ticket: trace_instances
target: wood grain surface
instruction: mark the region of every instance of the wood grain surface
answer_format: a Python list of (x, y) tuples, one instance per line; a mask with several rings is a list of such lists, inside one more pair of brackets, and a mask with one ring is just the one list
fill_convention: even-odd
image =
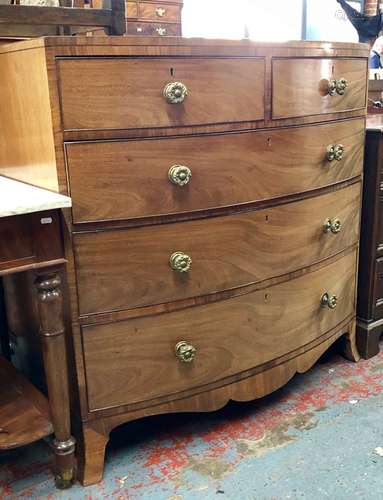
[[(158, 316), (84, 328), (83, 337), (88, 396), (90, 410), (136, 402), (171, 394), (220, 379), (267, 362), (308, 343), (333, 328), (354, 311), (355, 267), (356, 260), (354, 252), (324, 269), (262, 291), (217, 303)], [(174, 354), (175, 345), (182, 340), (189, 342), (197, 349), (195, 360), (190, 363), (181, 363)], [(326, 291), (339, 297), (337, 309), (321, 308), (320, 298)]]
[[(147, 58), (143, 59), (117, 58), (89, 58), (87, 59), (65, 59), (57, 61), (60, 79), (61, 103), (64, 129), (111, 129), (157, 127), (254, 120), (264, 119), (264, 60), (260, 58)], [(182, 82), (187, 87), (189, 94), (182, 104), (168, 104), (163, 95), (164, 85), (176, 81)]]
[[(241, 286), (290, 272), (302, 268), (339, 252), (358, 241), (360, 182), (349, 188), (306, 200), (254, 212), (210, 219), (125, 230), (116, 230), (75, 235), (74, 239), (80, 308), (80, 314), (88, 314), (177, 300)], [(168, 258), (176, 251), (182, 251), (193, 259), (191, 270), (187, 273), (180, 273), (171, 269)], [(325, 219), (337, 217), (342, 221), (343, 230), (336, 234), (322, 232)]]
[[(296, 117), (326, 113), (333, 111), (341, 111), (357, 109), (363, 109), (366, 105), (366, 81), (367, 63), (366, 59), (332, 59), (328, 58), (318, 59), (303, 58), (291, 59), (276, 59), (272, 63), (272, 115), (274, 119), (281, 118)], [(327, 92), (329, 80), (344, 78), (348, 81), (348, 87), (343, 95), (336, 94), (331, 97)]]
[[(189, 212), (252, 202), (319, 188), (360, 175), (363, 161), (364, 119), (289, 129), (220, 135), (131, 141), (85, 142), (66, 144), (66, 151), (70, 189), (73, 202), (73, 219), (74, 223), (126, 219)], [(192, 177), (188, 185), (180, 187), (171, 183), (168, 178), (168, 169), (175, 164), (184, 165), (191, 169)], [(340, 161), (329, 162), (327, 158), (327, 145), (342, 144), (345, 149), (344, 158)]]

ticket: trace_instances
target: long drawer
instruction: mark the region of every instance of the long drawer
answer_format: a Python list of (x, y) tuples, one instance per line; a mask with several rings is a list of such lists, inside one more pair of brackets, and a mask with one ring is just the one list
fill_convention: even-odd
[[(274, 119), (347, 111), (364, 108), (366, 104), (367, 59), (321, 58), (278, 58), (272, 60), (272, 115)], [(334, 88), (329, 92), (330, 82), (334, 82)], [(342, 82), (346, 81), (347, 88), (343, 88)]]
[(263, 58), (230, 58), (211, 57), (207, 58), (189, 57), (169, 58), (90, 57), (57, 59), (63, 127), (67, 130), (80, 129), (129, 129), (153, 127), (162, 127), (260, 120), (264, 119), (264, 96), (265, 64)]
[[(124, 219), (188, 212), (246, 203), (305, 191), (329, 185), (361, 174), (363, 160), (364, 118), (342, 122), (288, 129), (209, 136), (121, 141), (67, 143), (66, 150), (69, 182), (73, 205), (73, 219), (75, 223)], [(329, 161), (327, 155), (327, 147), (341, 144), (344, 150), (342, 159)], [(192, 177), (181, 178), (186, 173)]]
[[(84, 327), (82, 331), (87, 390), (89, 409), (93, 410), (138, 402), (176, 393), (217, 381), (268, 362), (281, 356), (296, 349), (314, 340), (334, 327), (354, 312), (355, 274), (356, 254), (352, 252), (338, 261), (322, 269), (260, 291), (211, 304), (158, 315), (127, 320), (116, 323)], [(320, 304), (325, 293), (333, 306), (337, 299), (333, 309)]]
[[(299, 269), (337, 253), (358, 241), (360, 190), (360, 182), (343, 190), (301, 201), (253, 212), (174, 224), (168, 224), (124, 230), (114, 230), (74, 234), (74, 243), (79, 295), (80, 315), (89, 314), (173, 301), (238, 287), (280, 275)], [(332, 230), (324, 231), (324, 224), (331, 219)]]

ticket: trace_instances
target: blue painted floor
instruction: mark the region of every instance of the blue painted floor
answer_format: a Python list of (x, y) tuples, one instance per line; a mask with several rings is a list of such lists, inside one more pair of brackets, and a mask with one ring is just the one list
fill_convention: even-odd
[(115, 430), (108, 448), (104, 482), (86, 489), (77, 484), (70, 490), (61, 493), (54, 489), (50, 470), (51, 458), (49, 447), (42, 442), (0, 456), (0, 500), (21, 499), (75, 499), (220, 500), (278, 500), (282, 499), (335, 500), (371, 499), (376, 500), (383, 498), (383, 458), (374, 450), (383, 446), (383, 354), (355, 365), (334, 354), (305, 374), (296, 376), (288, 385), (272, 395), (255, 402), (243, 404), (232, 403), (222, 410), (211, 414), (194, 414), (156, 417), (132, 423)]

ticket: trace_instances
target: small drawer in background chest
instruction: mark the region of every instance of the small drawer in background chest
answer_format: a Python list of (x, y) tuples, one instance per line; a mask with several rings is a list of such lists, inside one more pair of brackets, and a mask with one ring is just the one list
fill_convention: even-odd
[(164, 23), (142, 22), (133, 22), (128, 19), (127, 22), (127, 34), (130, 35), (155, 36), (181, 36), (182, 32), (181, 23)]
[(128, 1), (126, 4), (126, 15), (128, 19), (137, 19), (141, 21), (161, 22), (168, 23), (181, 23), (181, 5), (161, 3), (162, 4), (153, 3)]

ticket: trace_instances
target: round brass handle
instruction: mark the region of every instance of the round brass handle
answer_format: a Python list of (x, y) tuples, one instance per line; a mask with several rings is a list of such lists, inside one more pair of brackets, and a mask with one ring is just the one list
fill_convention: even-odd
[(168, 177), (171, 182), (176, 185), (181, 186), (188, 184), (192, 176), (192, 172), (191, 171), (187, 166), (179, 165), (174, 165), (169, 169), (168, 173)]
[(331, 97), (332, 96), (336, 94), (340, 95), (344, 95), (346, 90), (348, 86), (348, 82), (345, 78), (341, 78), (339, 79), (333, 79), (329, 81), (328, 88), (328, 93)]
[(328, 94), (331, 96), (335, 95), (337, 91), (337, 80), (333, 79), (329, 81), (328, 88)]
[(178, 104), (183, 102), (188, 93), (187, 87), (183, 83), (179, 82), (172, 82), (164, 86), (163, 94), (168, 103), (173, 104)]
[(159, 17), (164, 17), (165, 13), (166, 15), (166, 10), (164, 8), (158, 7), (160, 8), (156, 8), (156, 15)]
[(167, 34), (167, 29), (162, 27), (157, 27), (155, 30), (156, 33), (160, 36), (166, 36)]
[(340, 232), (342, 228), (342, 224), (340, 220), (338, 218), (334, 218), (332, 219), (327, 219), (324, 224), (324, 232), (327, 233), (332, 232), (330, 233), (336, 234)]
[(175, 353), (177, 357), (181, 362), (188, 363), (192, 362), (194, 359), (197, 351), (195, 347), (187, 342), (185, 341), (181, 341), (176, 344), (175, 349)]
[(337, 305), (338, 299), (336, 295), (331, 295), (327, 292), (323, 294), (321, 298), (321, 306), (323, 307), (327, 307), (330, 309), (335, 309)]
[(333, 160), (340, 161), (342, 160), (345, 152), (345, 147), (341, 144), (333, 144), (335, 145), (331, 145), (327, 146), (327, 161), (332, 162)]
[(336, 87), (336, 91), (338, 95), (344, 95), (346, 90), (348, 86), (348, 81), (344, 78), (339, 78), (341, 79), (337, 80)]
[(186, 254), (182, 253), (184, 252), (176, 251), (178, 252), (175, 252), (171, 255), (169, 260), (170, 266), (173, 270), (180, 272), (187, 272), (191, 269), (192, 263), (192, 261), (191, 257)]

